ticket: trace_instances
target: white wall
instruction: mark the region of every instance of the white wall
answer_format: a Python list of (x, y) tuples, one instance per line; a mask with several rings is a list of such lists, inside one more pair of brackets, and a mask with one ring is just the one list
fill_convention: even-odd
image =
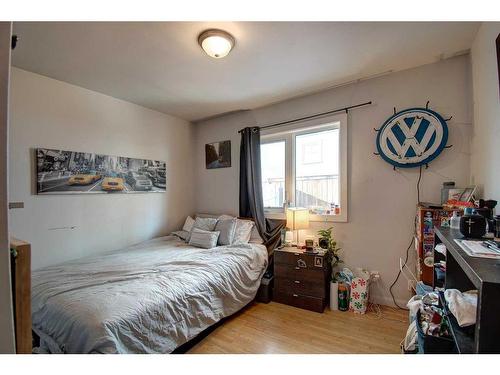
[[(373, 128), (378, 128), (393, 112), (393, 106), (399, 110), (410, 107), (423, 106), (429, 99), (431, 108), (446, 116), (453, 115), (453, 119), (449, 122), (450, 132), (449, 144), (453, 144), (453, 148), (446, 150), (424, 172), (421, 185), (421, 200), (439, 202), (441, 184), (446, 181), (454, 181), (459, 185), (467, 185), (469, 178), (469, 140), (472, 124), (470, 66), (467, 55), (361, 82), (250, 111), (235, 113), (196, 124), (196, 171), (197, 183), (196, 202), (198, 211), (215, 213), (222, 212), (238, 214), (239, 152), (240, 137), (237, 131), (246, 126), (271, 123), (299, 117), (372, 100), (374, 105), (352, 111), (349, 116), (348, 168), (350, 172), (349, 185), (349, 223), (335, 223), (334, 233), (345, 250), (346, 265), (353, 267), (363, 267), (381, 272), (382, 281), (373, 291), (374, 300), (386, 304), (392, 304), (387, 288), (395, 277), (398, 270), (399, 257), (403, 257), (412, 235), (416, 201), (416, 184), (419, 170), (393, 171), (391, 166), (372, 154), (375, 150), (375, 133)], [(205, 170), (204, 144), (227, 139), (232, 140), (232, 168)], [(409, 296), (406, 283), (401, 281), (394, 290), (399, 303), (404, 303)], [(309, 232), (313, 234), (324, 225), (316, 223)]]
[[(12, 72), (11, 94), (10, 157), (10, 201), (24, 201), (26, 208), (10, 210), (11, 234), (32, 243), (32, 269), (90, 254), (119, 248), (157, 236), (164, 235), (170, 231), (181, 226), (186, 216), (194, 212), (192, 175), (192, 125), (188, 122), (117, 99), (26, 71), (14, 68)], [(71, 150), (166, 161), (167, 171), (167, 193), (95, 195), (35, 195), (34, 174), (35, 169), (33, 148), (38, 147)]]
[[(471, 51), (473, 87), (474, 117), (474, 123), (472, 143), (471, 170), (471, 183), (476, 184), (481, 188), (484, 197), (500, 201), (500, 111), (499, 82), (496, 47), (495, 41), (500, 32), (500, 22), (490, 23), (486, 22), (481, 25), (474, 41)], [(496, 213), (500, 212), (498, 207)]]
[(11, 353), (15, 353), (15, 346), (11, 286), (10, 261), (8, 223), (8, 183), (7, 179), (8, 161), (8, 121), (9, 117), (8, 106), (10, 58), (11, 26), (11, 22), (0, 22), (0, 250), (0, 354)]

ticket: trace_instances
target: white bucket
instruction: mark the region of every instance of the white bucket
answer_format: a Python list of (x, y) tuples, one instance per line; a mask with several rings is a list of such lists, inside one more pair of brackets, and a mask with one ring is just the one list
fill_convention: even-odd
[(338, 310), (338, 283), (336, 282), (331, 282), (330, 285), (330, 310)]

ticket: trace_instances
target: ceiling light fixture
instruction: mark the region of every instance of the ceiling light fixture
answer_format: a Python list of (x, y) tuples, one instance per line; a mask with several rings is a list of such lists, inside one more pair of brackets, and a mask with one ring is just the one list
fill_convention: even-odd
[(235, 40), (233, 36), (223, 30), (215, 29), (204, 30), (198, 37), (198, 42), (201, 47), (210, 57), (217, 58), (222, 58), (228, 55), (234, 46)]

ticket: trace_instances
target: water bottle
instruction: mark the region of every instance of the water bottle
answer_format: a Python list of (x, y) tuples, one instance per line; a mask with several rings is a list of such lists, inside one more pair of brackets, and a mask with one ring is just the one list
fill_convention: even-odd
[(450, 227), (453, 229), (459, 229), (460, 227), (460, 218), (458, 215), (457, 211), (453, 211), (453, 215), (450, 220)]

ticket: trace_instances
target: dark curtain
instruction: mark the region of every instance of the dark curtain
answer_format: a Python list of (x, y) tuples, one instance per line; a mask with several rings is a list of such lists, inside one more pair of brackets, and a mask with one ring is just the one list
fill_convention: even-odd
[(253, 218), (259, 233), (264, 240), (265, 245), (270, 253), (280, 243), (280, 233), (285, 224), (285, 220), (274, 220), (266, 219), (264, 213), (262, 187), (261, 167), (260, 144), (260, 129), (257, 127), (247, 127), (241, 131), (240, 160), (240, 182), (239, 213), (240, 217), (246, 217)]

